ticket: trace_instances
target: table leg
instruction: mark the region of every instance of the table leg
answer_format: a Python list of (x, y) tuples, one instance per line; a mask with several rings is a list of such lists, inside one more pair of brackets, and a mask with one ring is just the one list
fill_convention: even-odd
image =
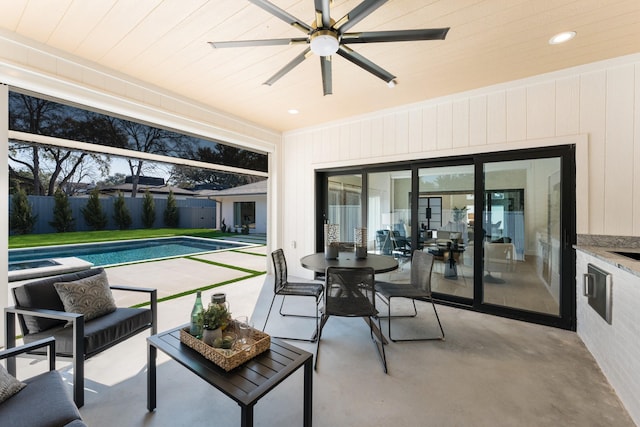
[(254, 405), (250, 404), (245, 406), (241, 405), (241, 427), (252, 427), (253, 425), (253, 409)]
[(312, 427), (312, 423), (313, 387), (313, 358), (311, 357), (305, 361), (304, 368), (304, 394), (303, 398), (304, 400), (303, 405), (304, 409), (303, 416), (303, 427)]
[(148, 343), (148, 352), (147, 375), (147, 407), (149, 412), (153, 411), (156, 407), (156, 363), (157, 349), (152, 345)]

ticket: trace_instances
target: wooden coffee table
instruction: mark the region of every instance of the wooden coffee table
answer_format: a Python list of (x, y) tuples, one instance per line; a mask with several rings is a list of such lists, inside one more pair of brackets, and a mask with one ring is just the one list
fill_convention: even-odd
[[(303, 426), (312, 427), (312, 383), (313, 369), (312, 364), (313, 354), (271, 337), (270, 349), (232, 370), (227, 372), (213, 363), (191, 348), (180, 342), (180, 329), (185, 325), (147, 338), (148, 347), (147, 398), (148, 411), (153, 411), (156, 407), (156, 358), (158, 349), (163, 352), (238, 403), (241, 408), (241, 427), (253, 426), (253, 408), (259, 400), (299, 368), (304, 366)], [(282, 408), (290, 407), (290, 402), (283, 402)]]

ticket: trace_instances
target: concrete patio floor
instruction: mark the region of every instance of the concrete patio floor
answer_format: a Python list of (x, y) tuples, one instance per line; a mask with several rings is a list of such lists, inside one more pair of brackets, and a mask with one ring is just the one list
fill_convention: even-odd
[[(351, 426), (606, 426), (635, 426), (591, 355), (575, 333), (443, 306), (437, 306), (447, 337), (446, 341), (392, 343), (386, 346), (389, 373), (385, 375), (365, 323), (358, 319), (330, 318), (323, 332), (318, 370), (314, 374), (313, 423), (320, 427)], [(89, 426), (193, 426), (197, 425), (238, 426), (241, 411), (236, 404), (160, 352), (158, 362), (158, 407), (152, 414), (146, 411), (146, 339), (149, 333), (143, 333), (89, 360), (85, 365), (86, 403), (80, 412)], [(264, 272), (267, 260), (264, 246), (246, 251), (252, 253), (224, 252), (203, 257), (214, 265), (186, 258), (108, 268), (110, 283), (157, 287), (161, 297), (196, 288), (248, 276), (246, 272), (219, 265), (231, 265)], [(297, 372), (261, 400), (255, 407), (256, 426), (296, 426), (302, 424), (302, 372)], [(234, 316), (251, 315), (257, 328), (262, 326), (272, 295), (271, 276), (260, 275), (202, 292), (206, 302), (214, 292), (225, 291)], [(159, 303), (158, 330), (162, 331), (187, 322), (195, 296), (191, 294)], [(281, 318), (274, 310), (267, 326), (268, 333), (309, 337), (315, 325), (312, 319)], [(419, 318), (395, 321), (398, 333), (437, 331), (430, 305), (419, 306)], [(46, 368), (45, 362), (19, 359), (18, 377), (27, 377)], [(313, 305), (308, 298), (287, 299), (287, 309), (313, 312)], [(69, 382), (72, 378), (67, 362), (59, 361), (58, 368)], [(294, 345), (315, 353), (315, 344), (290, 341)], [(134, 299), (117, 294), (118, 303), (135, 303)]]

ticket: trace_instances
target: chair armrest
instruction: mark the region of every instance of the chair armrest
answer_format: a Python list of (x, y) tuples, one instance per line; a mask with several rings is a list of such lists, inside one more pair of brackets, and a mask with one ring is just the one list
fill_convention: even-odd
[(111, 290), (119, 290), (137, 292), (144, 292), (148, 293), (157, 292), (157, 289), (153, 288), (149, 288), (135, 287), (123, 285), (110, 285)]
[(134, 287), (122, 285), (110, 285), (111, 290), (118, 290), (130, 292), (141, 292), (148, 293), (150, 298), (149, 304), (152, 314), (152, 328), (151, 334), (153, 335), (157, 334), (157, 289), (153, 288), (148, 288)]
[[(5, 316), (5, 337), (7, 350), (11, 349), (16, 347), (15, 325), (15, 315), (26, 315), (61, 320), (65, 320), (72, 323), (72, 331), (74, 343), (74, 365), (79, 352), (81, 358), (84, 354), (84, 345), (83, 341), (85, 324), (84, 319), (84, 314), (63, 312), (54, 310), (31, 308), (25, 308), (17, 306), (4, 308)], [(12, 357), (7, 360), (7, 371), (15, 377), (16, 369), (15, 357)], [(55, 363), (55, 360), (49, 363)]]
[(47, 318), (59, 320), (65, 320), (73, 322), (84, 316), (83, 314), (60, 311), (45, 309), (32, 308), (28, 308), (17, 306), (13, 306), (11, 307), (7, 307), (4, 309), (7, 316), (11, 313), (12, 314), (16, 314)]
[(55, 370), (55, 340), (53, 337), (49, 337), (39, 340), (35, 341), (31, 343), (22, 345), (17, 347), (0, 351), (0, 360), (5, 359), (10, 357), (14, 357), (37, 349), (45, 347), (49, 347), (48, 351), (49, 369), (50, 371)]

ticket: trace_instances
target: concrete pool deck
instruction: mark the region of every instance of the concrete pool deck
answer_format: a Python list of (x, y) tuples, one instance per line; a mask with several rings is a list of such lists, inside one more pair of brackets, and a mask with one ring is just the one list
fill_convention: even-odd
[[(192, 290), (244, 278), (249, 278), (256, 275), (233, 267), (265, 273), (267, 267), (266, 246), (257, 246), (253, 247), (166, 260), (110, 267), (106, 268), (107, 273), (110, 283), (114, 284), (156, 288), (158, 292), (158, 300)], [(145, 301), (144, 295), (122, 292), (114, 292), (114, 297), (118, 305), (129, 306)], [(208, 302), (210, 298), (206, 292), (208, 299), (203, 298), (203, 302)], [(213, 290), (208, 293), (214, 294)]]

